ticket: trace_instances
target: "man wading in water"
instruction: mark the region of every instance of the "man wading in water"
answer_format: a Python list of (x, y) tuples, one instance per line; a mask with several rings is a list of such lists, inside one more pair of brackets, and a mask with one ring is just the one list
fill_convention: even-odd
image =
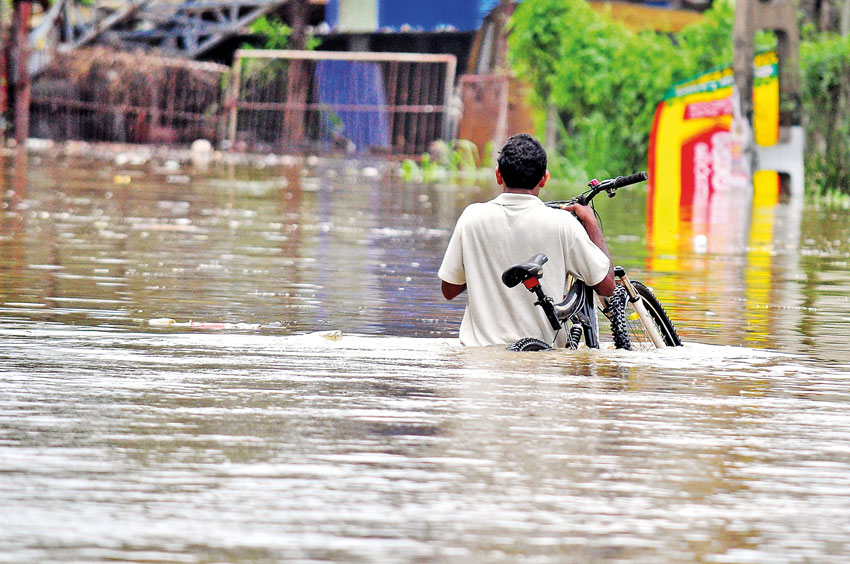
[[(495, 173), (497, 183), (503, 187), (502, 193), (491, 201), (468, 205), (459, 218), (438, 273), (443, 296), (449, 301), (468, 289), (468, 301), (459, 332), (460, 343), (469, 346), (506, 345), (520, 338), (532, 336), (550, 343), (555, 339), (555, 333), (540, 308), (530, 306), (523, 285), (508, 289), (501, 281), (501, 274), (506, 268), (539, 253), (547, 254), (546, 276), (541, 281), (545, 294), (552, 296), (564, 296), (567, 275), (571, 274), (581, 279), (601, 295), (610, 296), (615, 288), (612, 260), (593, 211), (589, 206), (574, 205), (564, 208), (575, 215), (547, 207), (537, 196), (550, 177), (545, 150), (537, 140), (525, 133), (510, 138), (500, 152)], [(567, 338), (562, 330), (554, 346), (563, 347)]]

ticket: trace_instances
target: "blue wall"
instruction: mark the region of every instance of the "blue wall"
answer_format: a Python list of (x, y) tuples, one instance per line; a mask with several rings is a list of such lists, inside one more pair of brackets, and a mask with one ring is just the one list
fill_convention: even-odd
[[(450, 26), (463, 31), (478, 30), (484, 17), (497, 4), (499, 0), (379, 0), (378, 19), (380, 28), (391, 28), (398, 30), (403, 24), (415, 29), (430, 31), (441, 26)], [(340, 0), (329, 0), (326, 9), (326, 20), (332, 27), (337, 24), (339, 11), (338, 6)]]
[(478, 28), (480, 22), (479, 17), (479, 7), (476, 0), (381, 0), (379, 4), (379, 27), (389, 27), (397, 29), (402, 25), (406, 24), (414, 28), (421, 28), (425, 30), (432, 30), (440, 26), (450, 25), (461, 30), (473, 30)]
[(339, 0), (329, 0), (326, 5), (325, 10), (325, 20), (331, 27), (335, 27), (337, 25), (339, 17)]

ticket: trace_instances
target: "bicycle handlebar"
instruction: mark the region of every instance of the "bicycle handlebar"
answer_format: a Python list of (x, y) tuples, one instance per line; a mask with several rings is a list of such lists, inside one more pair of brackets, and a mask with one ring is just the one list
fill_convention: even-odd
[(610, 197), (614, 197), (614, 192), (619, 188), (638, 183), (648, 179), (648, 175), (646, 171), (641, 172), (625, 176), (620, 176), (598, 182), (594, 180), (589, 183), (591, 188), (589, 192), (586, 192), (577, 197), (577, 202), (582, 205), (586, 205), (597, 195), (602, 191), (606, 191)]
[(618, 188), (637, 183), (644, 181), (648, 179), (648, 174), (645, 170), (640, 172), (626, 176), (619, 176), (613, 179), (613, 183), (612, 188)]
[(593, 198), (601, 192), (606, 191), (609, 197), (613, 197), (617, 189), (644, 181), (648, 179), (648, 175), (646, 171), (642, 171), (634, 174), (604, 180), (600, 182), (594, 179), (589, 183), (590, 189), (570, 200), (564, 201), (547, 202), (548, 207), (561, 208), (567, 205), (575, 204), (588, 205)]

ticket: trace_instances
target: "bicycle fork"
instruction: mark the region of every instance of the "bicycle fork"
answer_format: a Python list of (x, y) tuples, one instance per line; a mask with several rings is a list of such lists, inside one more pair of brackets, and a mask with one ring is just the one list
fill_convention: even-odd
[(667, 347), (653, 320), (647, 311), (642, 298), (635, 290), (630, 281), (623, 268), (617, 265), (614, 269), (615, 277), (619, 279), (619, 283), (625, 287), (630, 301), (639, 317), (641, 322), (654, 344), (659, 350)]

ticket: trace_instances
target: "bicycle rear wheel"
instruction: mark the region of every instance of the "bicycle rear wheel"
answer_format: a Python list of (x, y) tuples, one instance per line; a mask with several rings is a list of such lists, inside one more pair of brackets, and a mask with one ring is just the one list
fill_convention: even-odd
[[(625, 286), (619, 284), (609, 302), (609, 316), (615, 347), (630, 350), (635, 345), (654, 347), (652, 340), (646, 332), (630, 300)], [(642, 299), (645, 307), (663, 340), (667, 346), (681, 346), (681, 341), (672, 322), (667, 315), (660, 303), (649, 288), (637, 281), (631, 281), (632, 286)]]

